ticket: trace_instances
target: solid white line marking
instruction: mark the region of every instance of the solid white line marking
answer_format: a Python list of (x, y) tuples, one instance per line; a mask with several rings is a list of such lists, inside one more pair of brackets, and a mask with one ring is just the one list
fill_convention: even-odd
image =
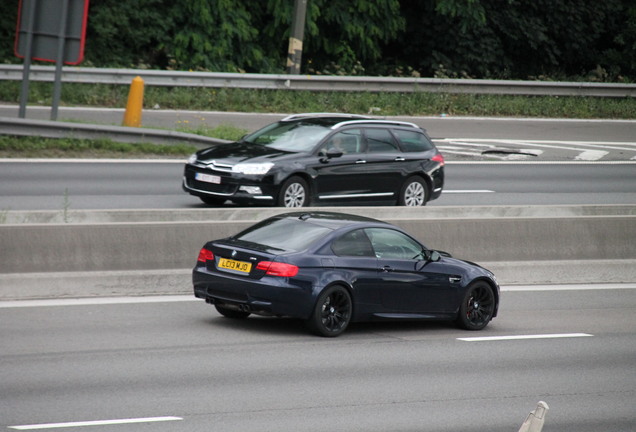
[(110, 425), (121, 424), (145, 423), (148, 422), (157, 422), (170, 421), (183, 420), (183, 418), (170, 416), (158, 417), (140, 418), (128, 419), (104, 420), (94, 421), (72, 422), (62, 423), (38, 424), (29, 425), (9, 426), (7, 427), (11, 429), (22, 430), (52, 429), (57, 428), (77, 427)]
[(445, 165), (498, 165), (502, 166), (509, 165), (538, 165), (536, 166), (545, 165), (632, 165), (636, 164), (636, 157), (630, 160), (606, 161), (599, 160), (591, 161), (572, 160), (568, 161), (548, 161), (526, 160), (512, 160), (502, 161), (498, 160), (496, 161), (492, 160), (484, 161), (446, 161)]
[(187, 159), (109, 159), (102, 159), (62, 158), (57, 159), (53, 158), (44, 159), (36, 158), (0, 158), (0, 163), (78, 163), (76, 164), (87, 163), (93, 164), (97, 163), (120, 164), (132, 163), (137, 164), (153, 164), (164, 163), (169, 164), (174, 163), (185, 164)]
[(493, 193), (496, 191), (488, 190), (445, 190), (444, 189), (443, 194), (454, 193)]
[(590, 337), (594, 335), (583, 333), (569, 333), (567, 334), (554, 334), (532, 335), (521, 335), (501, 336), (481, 337), (461, 338), (457, 338), (457, 340), (469, 342), (495, 341), (510, 340), (544, 339), (563, 338)]
[(623, 289), (636, 289), (636, 284), (632, 283), (610, 283), (606, 284), (590, 284), (582, 285), (572, 284), (550, 285), (525, 285), (503, 286), (501, 287), (501, 291), (508, 292), (525, 292), (548, 291), (571, 291), (594, 290)]
[(0, 309), (5, 308), (32, 307), (69, 306), (100, 305), (123, 304), (163, 303), (164, 302), (179, 302), (200, 301), (192, 295), (165, 295), (163, 296), (125, 297), (107, 297), (85, 298), (50, 299), (36, 300), (28, 300), (0, 301)]

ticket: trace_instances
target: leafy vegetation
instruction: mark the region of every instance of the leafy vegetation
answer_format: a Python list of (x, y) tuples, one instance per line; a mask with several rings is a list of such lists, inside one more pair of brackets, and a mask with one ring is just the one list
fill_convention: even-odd
[[(567, 79), (636, 82), (636, 3), (632, 0), (425, 0), (309, 0), (307, 8), (302, 67), (302, 73), (318, 74), (464, 77), (510, 79)], [(280, 73), (284, 71), (292, 17), (293, 0), (138, 0), (131, 2), (116, 0), (100, 0), (90, 2), (85, 66), (219, 71), (230, 72)], [(0, 23), (0, 62), (20, 62), (12, 53), (19, 0), (4, 0)]]

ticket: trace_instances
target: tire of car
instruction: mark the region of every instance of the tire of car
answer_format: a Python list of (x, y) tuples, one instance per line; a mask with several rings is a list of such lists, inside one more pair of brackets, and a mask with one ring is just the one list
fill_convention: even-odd
[(341, 286), (337, 285), (325, 289), (319, 296), (312, 315), (308, 322), (309, 328), (315, 333), (321, 336), (328, 337), (334, 337), (340, 335), (348, 326), (350, 322), (352, 314), (352, 299), (347, 289)]
[(493, 317), (495, 305), (495, 299), (493, 291), (489, 284), (482, 281), (478, 281), (469, 286), (460, 306), (459, 313), (457, 319), (457, 324), (462, 328), (468, 330), (480, 330), (486, 327)]
[(309, 206), (309, 188), (306, 181), (300, 177), (295, 176), (286, 180), (283, 184), (280, 190), (278, 200), (278, 205), (282, 207), (292, 208), (301, 207)]
[(199, 197), (201, 201), (208, 205), (219, 206), (223, 205), (226, 200), (225, 198), (214, 197), (210, 196), (201, 196)]
[(398, 205), (405, 206), (425, 206), (428, 200), (428, 189), (424, 180), (418, 177), (411, 177), (406, 180), (401, 189), (398, 201)]
[(250, 314), (250, 312), (248, 312), (240, 311), (223, 307), (224, 306), (215, 305), (216, 310), (222, 315), (225, 317), (233, 319), (243, 319), (247, 318)]

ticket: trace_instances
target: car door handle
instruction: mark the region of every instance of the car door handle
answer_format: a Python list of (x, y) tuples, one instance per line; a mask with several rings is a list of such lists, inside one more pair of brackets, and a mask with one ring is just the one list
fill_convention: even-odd
[(388, 266), (383, 266), (380, 270), (383, 272), (392, 272), (393, 270), (390, 266), (386, 265)]
[(366, 160), (358, 160), (354, 163), (359, 164), (365, 164), (366, 162)]
[(396, 161), (405, 161), (405, 158), (403, 157), (397, 157), (393, 160)]

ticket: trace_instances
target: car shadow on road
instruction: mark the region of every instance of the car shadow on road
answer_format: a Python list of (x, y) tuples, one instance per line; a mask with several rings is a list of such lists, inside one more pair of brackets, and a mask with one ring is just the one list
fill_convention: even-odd
[[(373, 321), (375, 322), (351, 323), (347, 329), (339, 338), (370, 338), (385, 337), (394, 338), (427, 337), (433, 338), (442, 337), (461, 337), (467, 334), (452, 322), (442, 321)], [(272, 336), (285, 336), (318, 337), (312, 334), (306, 323), (302, 320), (290, 318), (263, 317), (251, 316), (246, 319), (231, 319), (219, 316), (214, 316), (204, 321), (211, 326), (220, 327), (230, 331), (255, 333)]]

